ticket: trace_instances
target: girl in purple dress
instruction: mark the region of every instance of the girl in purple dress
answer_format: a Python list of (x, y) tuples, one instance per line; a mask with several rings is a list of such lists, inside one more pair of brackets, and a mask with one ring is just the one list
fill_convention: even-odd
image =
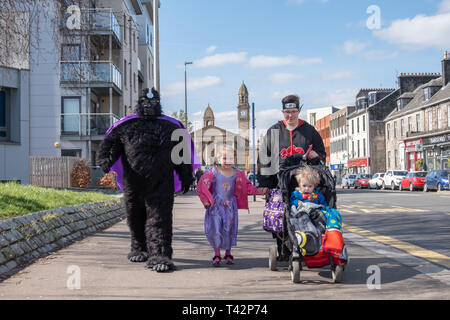
[[(238, 227), (238, 209), (243, 208), (240, 204), (246, 202), (248, 194), (264, 194), (265, 190), (254, 187), (249, 180), (245, 177), (245, 173), (234, 168), (233, 167), (234, 152), (228, 148), (223, 148), (218, 155), (217, 159), (218, 165), (209, 172), (203, 175), (197, 191), (204, 206), (207, 209), (205, 215), (205, 233), (209, 243), (214, 249), (213, 266), (219, 266), (221, 260), (220, 249), (226, 249), (224, 258), (227, 264), (233, 264), (233, 257), (231, 254), (231, 247), (236, 246)], [(208, 200), (212, 198), (212, 201)]]

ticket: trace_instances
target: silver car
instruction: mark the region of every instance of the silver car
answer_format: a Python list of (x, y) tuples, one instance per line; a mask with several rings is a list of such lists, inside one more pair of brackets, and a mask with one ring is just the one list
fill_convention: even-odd
[(342, 188), (348, 187), (347, 188), (349, 189), (350, 187), (354, 187), (355, 180), (356, 176), (355, 174), (347, 174), (343, 177), (342, 182)]

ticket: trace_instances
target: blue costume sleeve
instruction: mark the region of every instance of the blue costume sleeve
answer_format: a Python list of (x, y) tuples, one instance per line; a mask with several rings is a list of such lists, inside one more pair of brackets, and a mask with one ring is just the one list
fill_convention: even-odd
[(326, 207), (329, 205), (327, 204), (324, 196), (317, 188), (316, 192), (318, 193), (318, 203), (325, 206)]
[(297, 208), (298, 204), (298, 199), (301, 199), (301, 193), (300, 193), (297, 191), (293, 191), (291, 194), (290, 202), (290, 206), (295, 205)]

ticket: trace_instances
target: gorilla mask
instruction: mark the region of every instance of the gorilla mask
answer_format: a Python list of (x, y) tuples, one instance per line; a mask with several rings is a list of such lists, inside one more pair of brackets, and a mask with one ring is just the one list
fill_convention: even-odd
[(150, 92), (149, 88), (143, 89), (143, 95), (139, 99), (138, 105), (136, 107), (136, 113), (141, 117), (147, 119), (155, 119), (162, 114), (162, 111), (160, 103), (160, 96), (158, 91), (152, 88)]

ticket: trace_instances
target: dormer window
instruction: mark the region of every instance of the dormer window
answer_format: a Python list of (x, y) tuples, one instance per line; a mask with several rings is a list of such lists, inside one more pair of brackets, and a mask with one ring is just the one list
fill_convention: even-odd
[(377, 98), (376, 92), (370, 92), (368, 96), (368, 98), (369, 106), (374, 104), (378, 101), (376, 101), (376, 96)]
[(431, 97), (431, 87), (426, 87), (428, 88), (424, 88), (424, 98), (425, 100), (429, 100)]
[(367, 97), (361, 97), (357, 99), (357, 107), (358, 109), (362, 109), (367, 107), (367, 103), (368, 99)]

